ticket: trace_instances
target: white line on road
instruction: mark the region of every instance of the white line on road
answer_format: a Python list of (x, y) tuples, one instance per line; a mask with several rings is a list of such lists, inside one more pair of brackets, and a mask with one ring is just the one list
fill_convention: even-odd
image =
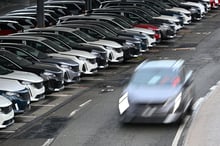
[(48, 146), (53, 142), (54, 138), (51, 138), (47, 140), (42, 146)]
[(20, 115), (16, 115), (15, 118), (36, 118), (38, 116), (26, 116)]
[(69, 116), (69, 118), (74, 116), (79, 110), (80, 109), (77, 109), (73, 111), (69, 114), (68, 118)]
[(172, 144), (172, 146), (177, 146), (178, 144), (178, 142), (180, 138), (185, 126), (186, 126), (186, 124), (188, 121), (190, 116), (186, 116), (184, 120), (184, 123), (180, 125), (180, 126), (173, 141)]
[(89, 100), (78, 106), (81, 107), (82, 107), (88, 104), (92, 101), (90, 98)]
[(13, 130), (0, 130), (0, 133), (15, 133), (15, 131)]
[(43, 105), (42, 103), (42, 105), (38, 104), (34, 104), (31, 106), (35, 106), (48, 107), (53, 107), (57, 105), (47, 104)]

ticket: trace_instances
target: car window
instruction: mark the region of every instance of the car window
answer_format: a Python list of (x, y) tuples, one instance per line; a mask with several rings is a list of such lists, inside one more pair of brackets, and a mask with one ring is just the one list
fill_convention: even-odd
[(132, 78), (131, 83), (135, 85), (152, 86), (170, 86), (175, 87), (181, 83), (181, 78), (178, 74), (176, 70), (168, 69), (149, 68), (148, 68), (146, 69), (141, 69), (136, 72)]
[(0, 62), (4, 67), (12, 69), (16, 69), (14, 70), (18, 69), (18, 67), (6, 58), (2, 56), (0, 56)]
[(36, 42), (32, 41), (27, 41), (27, 43), (26, 44), (34, 48), (46, 53), (54, 53), (49, 47), (41, 43)]
[(5, 75), (13, 72), (13, 70), (8, 69), (0, 65), (0, 75)]

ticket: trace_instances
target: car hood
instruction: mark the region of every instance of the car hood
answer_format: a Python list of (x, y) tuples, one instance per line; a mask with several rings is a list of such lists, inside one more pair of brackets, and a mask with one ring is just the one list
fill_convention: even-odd
[(53, 72), (54, 73), (61, 72), (61, 70), (54, 65), (43, 63), (37, 63), (24, 67), (27, 71), (35, 72), (34, 71), (39, 73), (43, 73), (45, 71)]
[(133, 28), (125, 29), (127, 30), (135, 32), (139, 32), (151, 35), (154, 35), (156, 33), (152, 30), (142, 28), (134, 27)]
[(94, 44), (106, 46), (116, 48), (121, 48), (122, 47), (119, 43), (112, 41), (99, 39), (98, 41), (89, 42), (90, 44)]
[(129, 101), (132, 103), (151, 103), (149, 104), (158, 103), (162, 103), (166, 102), (169, 98), (173, 98), (178, 95), (178, 94), (180, 91), (180, 87), (173, 88), (171, 87), (152, 87), (134, 86), (128, 86), (126, 90), (126, 91), (128, 94)]
[(0, 85), (0, 90), (3, 91), (11, 91), (12, 92), (21, 90), (25, 89), (25, 86), (21, 84), (17, 81), (16, 80), (4, 79), (0, 79), (1, 84)]
[(6, 75), (0, 75), (0, 78), (9, 79), (24, 81), (26, 81), (34, 83), (38, 83), (43, 81), (43, 79), (39, 76), (33, 73), (26, 72), (20, 71), (13, 71), (13, 72)]
[(203, 5), (202, 7), (200, 3), (192, 2), (180, 2), (183, 4), (194, 6), (201, 8), (203, 7)]
[(156, 19), (168, 20), (176, 22), (179, 22), (180, 20), (172, 16), (160, 15), (162, 16), (156, 17), (152, 17)]
[(40, 59), (41, 62), (49, 63), (63, 65), (77, 66), (78, 64), (78, 63), (70, 59), (65, 58), (61, 57), (57, 57), (53, 56), (55, 57), (50, 56), (49, 58), (44, 59)]
[(61, 54), (68, 55), (72, 56), (70, 55), (74, 56), (78, 56), (91, 59), (97, 58), (92, 54), (90, 53), (85, 51), (75, 50), (69, 50), (71, 51), (59, 52)]
[(190, 14), (191, 12), (190, 11), (183, 8), (174, 7), (170, 9), (166, 9), (168, 10), (181, 12), (185, 14)]
[(0, 107), (6, 107), (12, 104), (10, 100), (5, 97), (0, 95)]

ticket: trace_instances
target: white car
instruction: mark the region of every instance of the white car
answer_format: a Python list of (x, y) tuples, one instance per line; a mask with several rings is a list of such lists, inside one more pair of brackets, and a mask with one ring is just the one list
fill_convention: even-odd
[(100, 46), (107, 51), (108, 58), (110, 62), (122, 62), (123, 60), (123, 52), (121, 48), (122, 46), (119, 44), (115, 42), (111, 41), (105, 41), (104, 43), (104, 40), (102, 41), (93, 40), (87, 37), (90, 37), (81, 31), (77, 31), (76, 29), (64, 27), (48, 27), (46, 28), (42, 28), (44, 29), (39, 28), (27, 30), (25, 31), (32, 32), (44, 32), (57, 33), (62, 35), (72, 40), (73, 40), (78, 43), (83, 44), (89, 44), (93, 45)]
[(3, 40), (8, 43), (14, 43), (12, 42), (21, 43), (30, 46), (43, 52), (49, 55), (50, 56), (54, 56), (67, 58), (71, 59), (79, 64), (79, 69), (81, 73), (86, 74), (92, 74), (96, 72), (97, 72), (97, 67), (96, 56), (92, 54), (85, 51), (72, 50), (70, 51), (67, 49), (59, 45), (48, 39), (43, 37), (29, 36), (21, 35), (23, 36), (12, 36), (2, 37)]
[(30, 100), (33, 101), (37, 101), (44, 98), (45, 96), (45, 88), (43, 84), (43, 78), (33, 73), (21, 71), (14, 71), (9, 69), (3, 68), (5, 67), (0, 66), (0, 78), (3, 79), (16, 80), (20, 82), (23, 85), (30, 90)]
[(14, 112), (12, 106), (12, 102), (5, 97), (0, 95), (0, 128), (5, 128), (10, 125), (14, 123)]
[(192, 6), (195, 6), (199, 8), (201, 13), (201, 17), (202, 17), (206, 14), (204, 13), (207, 13), (205, 9), (205, 6), (202, 4), (198, 2), (193, 2), (187, 1), (189, 2), (181, 2), (181, 4)]
[(176, 12), (180, 12), (184, 18), (184, 24), (190, 24), (191, 22), (192, 17), (191, 16), (191, 12), (188, 10), (183, 8), (177, 7), (172, 7), (171, 9), (167, 9), (165, 10)]

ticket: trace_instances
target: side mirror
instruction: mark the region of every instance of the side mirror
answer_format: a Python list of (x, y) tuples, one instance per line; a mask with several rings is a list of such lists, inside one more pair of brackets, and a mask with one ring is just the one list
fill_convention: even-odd
[(186, 74), (184, 82), (184, 86), (188, 86), (192, 83), (193, 79), (192, 75), (193, 77), (193, 71), (192, 70), (190, 71)]

